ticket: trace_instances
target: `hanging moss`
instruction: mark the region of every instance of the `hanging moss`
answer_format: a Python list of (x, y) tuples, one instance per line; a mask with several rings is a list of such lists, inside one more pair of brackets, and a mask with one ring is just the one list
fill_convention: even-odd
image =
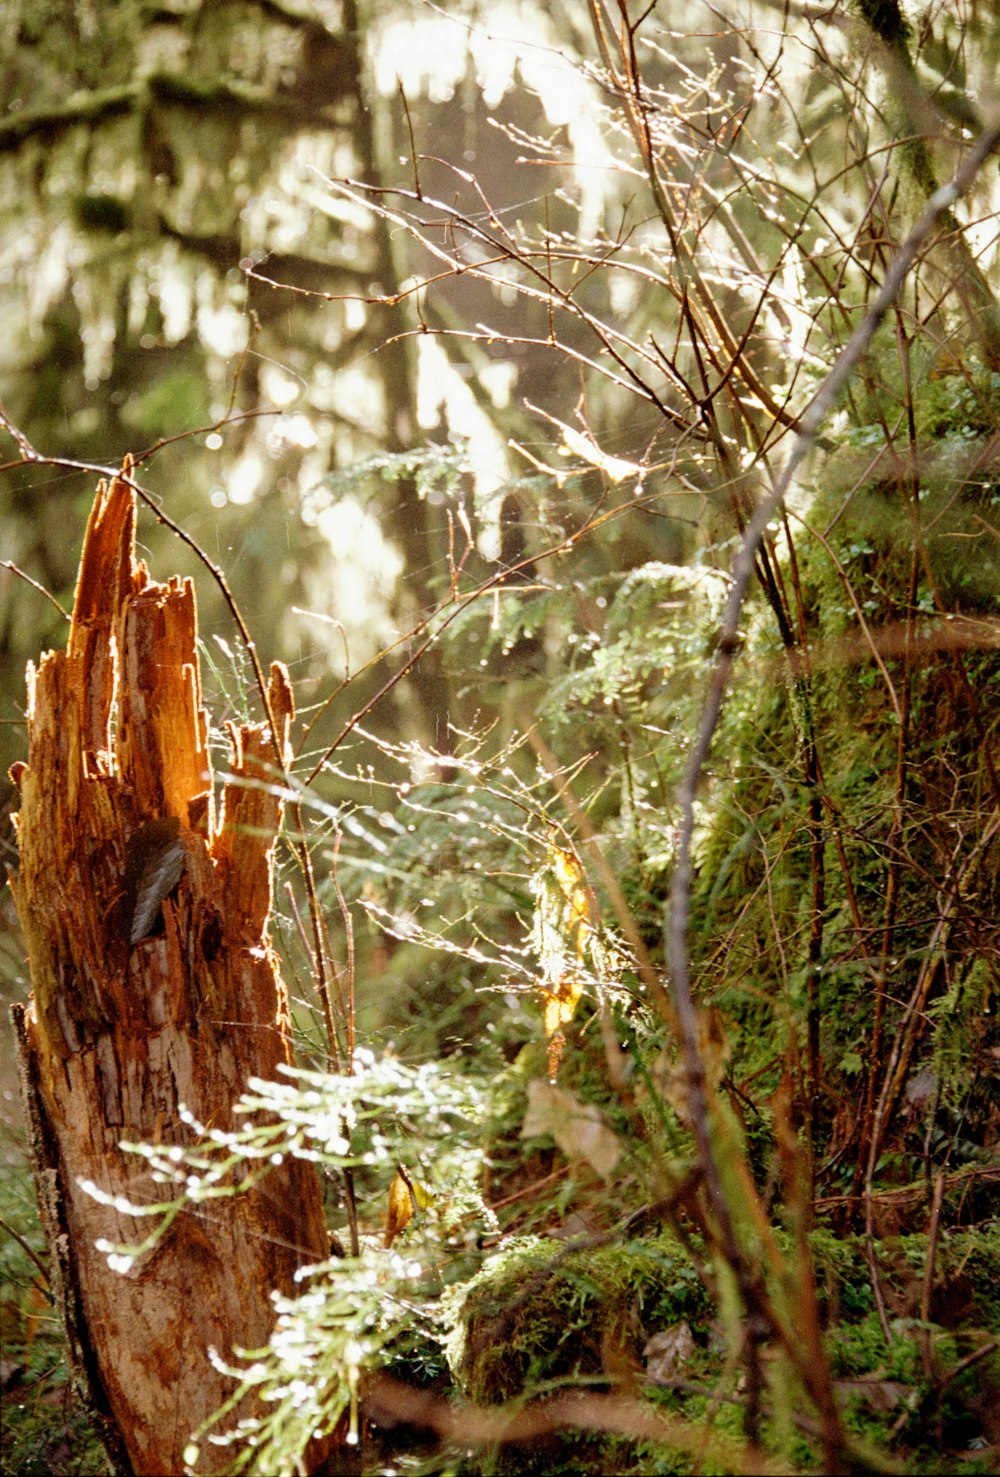
[(904, 51), (911, 32), (911, 27), (902, 12), (897, 0), (855, 0), (857, 11), (861, 17), (887, 46)]
[(118, 234), (129, 229), (131, 222), (131, 212), (127, 203), (111, 195), (86, 193), (77, 196), (73, 201), (72, 212), (77, 225), (86, 230)]

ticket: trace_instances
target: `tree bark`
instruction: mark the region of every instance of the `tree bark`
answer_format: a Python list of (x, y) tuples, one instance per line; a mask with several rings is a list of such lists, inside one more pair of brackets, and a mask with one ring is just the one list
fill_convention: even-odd
[[(201, 705), (194, 590), (189, 580), (155, 584), (134, 554), (135, 501), (125, 482), (101, 485), (88, 524), (67, 651), (49, 651), (28, 674), (29, 763), (18, 766), (20, 870), (10, 879), (28, 948), (33, 995), (14, 1011), (41, 1204), (52, 1255), (54, 1285), (76, 1361), (117, 1466), (137, 1474), (180, 1474), (188, 1436), (232, 1394), (232, 1382), (214, 1368), (206, 1351), (260, 1348), (272, 1331), (271, 1289), (292, 1290), (295, 1269), (330, 1255), (319, 1182), (314, 1167), (289, 1158), (250, 1192), (181, 1213), (162, 1242), (124, 1273), (113, 1270), (95, 1242), (136, 1244), (153, 1224), (95, 1200), (79, 1185), (86, 1180), (131, 1204), (165, 1199), (137, 1156), (122, 1153), (120, 1142), (190, 1143), (179, 1107), (210, 1128), (233, 1128), (233, 1106), (252, 1075), (270, 1079), (291, 1056), (287, 997), (268, 935), (274, 846), (283, 804), (253, 781), (272, 779), (276, 744), (285, 746), (294, 706), (286, 671), (277, 663), (271, 668), (270, 699), (280, 735), (257, 723), (231, 729), (232, 759), (216, 817), (206, 714)], [(158, 848), (169, 864), (160, 875), (172, 890), (150, 907), (150, 857)], [(215, 1471), (232, 1460), (232, 1451), (202, 1442), (199, 1471)]]

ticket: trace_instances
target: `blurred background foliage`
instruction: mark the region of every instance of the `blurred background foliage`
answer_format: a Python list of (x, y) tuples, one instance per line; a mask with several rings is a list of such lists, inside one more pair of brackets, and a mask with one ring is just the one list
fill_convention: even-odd
[[(532, 919), (555, 825), (579, 847), (608, 937), (621, 949), (625, 914), (658, 969), (677, 818), (673, 795), (697, 724), (737, 540), (749, 508), (785, 457), (788, 433), (874, 293), (893, 250), (999, 98), (1000, 20), (989, 0), (837, 1), (820, 12), (745, 0), (727, 18), (700, 0), (653, 5), (629, 42), (619, 12), (573, 0), (435, 6), (412, 0), (9, 0), (0, 13), (0, 307), (0, 404), (49, 465), (22, 461), (6, 436), (0, 498), (3, 555), (68, 609), (96, 474), (70, 462), (112, 466), (137, 453), (144, 487), (223, 569), (265, 660), (285, 659), (297, 688), (301, 780), (431, 631), (439, 638), (336, 749), (305, 796), (336, 952), (348, 948), (335, 879), (353, 916), (360, 1041), (413, 1059), (470, 1054), (494, 1080), (496, 1136), (484, 1152), (483, 1199), (513, 1203), (510, 1227), (606, 1226), (613, 1210), (593, 1175), (560, 1180), (542, 1211), (520, 1190), (554, 1171), (556, 1149), (520, 1143), (529, 1075), (545, 1071)], [(928, 1194), (886, 1202), (881, 1231), (926, 1229), (931, 1178), (971, 1171), (945, 1203), (955, 1224), (983, 1220), (996, 1155), (998, 878), (996, 741), (1000, 384), (996, 158), (962, 207), (964, 232), (923, 257), (768, 537), (744, 617), (738, 672), (699, 792), (692, 941), (700, 1000), (722, 1024), (717, 1075), (766, 1196), (776, 1196), (771, 1096), (791, 1070), (821, 1208), (852, 1227), (890, 1048), (907, 1056), (875, 1180), (887, 1194), (923, 1179)], [(144, 510), (139, 535), (154, 576), (192, 575), (198, 587), (207, 699), (220, 752), (223, 720), (257, 710), (247, 668), (219, 591), (195, 556)], [(63, 615), (7, 567), (0, 570), (1, 768), (23, 757), (25, 664), (65, 638)], [(616, 1018), (649, 1119), (687, 1131), (671, 1100), (672, 1048), (632, 966)], [(593, 979), (561, 1068), (567, 1084), (629, 1132), (604, 1081)], [(275, 926), (306, 1042), (323, 1048), (283, 859)], [(23, 1181), (10, 1061), (3, 1070), (7, 1199)], [(20, 997), (28, 987), (8, 897), (0, 940), (4, 990)], [(641, 1207), (645, 1185), (634, 1164), (616, 1190), (614, 1212)], [(0, 845), (17, 865), (9, 824)]]

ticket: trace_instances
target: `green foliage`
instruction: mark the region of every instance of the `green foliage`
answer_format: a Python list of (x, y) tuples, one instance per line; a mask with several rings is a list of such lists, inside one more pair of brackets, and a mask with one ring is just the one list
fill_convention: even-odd
[(4, 1165), (0, 1180), (0, 1334), (3, 1424), (0, 1436), (0, 1457), (4, 1470), (25, 1477), (45, 1477), (53, 1471), (102, 1477), (111, 1470), (104, 1452), (90, 1424), (85, 1405), (72, 1386), (67, 1368), (64, 1334), (50, 1298), (48, 1281), (29, 1251), (45, 1266), (46, 1250), (37, 1219), (33, 1185), (26, 1165), (20, 1164), (4, 1127)]
[[(847, 1445), (837, 1459), (922, 1466), (983, 1438), (974, 1410), (996, 1390), (993, 1360), (956, 1372), (981, 1332), (996, 1331), (995, 1238), (986, 1226), (997, 1127), (995, 727), (1000, 681), (996, 642), (999, 380), (978, 315), (949, 291), (993, 259), (983, 224), (965, 267), (930, 244), (759, 554), (722, 716), (696, 790), (689, 950), (709, 1081), (708, 1137), (719, 1148), (736, 1249), (720, 1233), (710, 1187), (676, 1182), (701, 1161), (671, 1009), (658, 1010), (682, 775), (701, 719), (739, 535), (788, 451), (785, 437), (874, 292), (922, 185), (964, 147), (936, 107), (968, 129), (994, 80), (996, 32), (975, 7), (940, 7), (918, 27), (886, 0), (853, 7), (897, 52), (913, 85), (928, 64), (943, 81), (901, 141), (883, 136), (900, 109), (863, 75), (885, 58), (810, 29), (807, 69), (787, 63), (805, 37), (792, 14), (774, 59), (746, 31), (657, 38), (652, 11), (639, 38), (642, 108), (623, 113), (609, 34), (582, 53), (596, 129), (620, 164), (598, 189), (582, 178), (575, 116), (545, 134), (531, 89), (474, 118), (480, 52), (461, 83), (463, 146), (500, 185), (453, 166), (454, 112), (429, 106), (422, 72), (393, 117), (373, 81), (393, 16), (341, 36), (283, 6), (153, 8), (134, 0), (67, 50), (69, 3), (24, 7), (11, 70), (24, 97), (5, 133), (15, 265), (43, 259), (29, 311), (17, 300), (2, 398), (38, 445), (105, 460), (164, 437), (153, 482), (235, 587), (251, 627), (291, 661), (306, 719), (292, 782), (316, 868), (319, 906), (364, 1045), (351, 1076), (251, 1085), (241, 1127), (188, 1148), (133, 1146), (164, 1189), (146, 1242), (104, 1250), (119, 1269), (152, 1252), (185, 1205), (205, 1213), (289, 1152), (356, 1180), (364, 1234), (358, 1255), (325, 1262), (281, 1305), (273, 1341), (230, 1366), (237, 1392), (256, 1391), (269, 1413), (233, 1438), (233, 1463), (259, 1472), (297, 1470), (313, 1430), (352, 1421), (364, 1371), (385, 1367), (426, 1388), (489, 1404), (625, 1382), (647, 1403), (742, 1437), (751, 1425), (750, 1352), (762, 1355), (761, 1445), (801, 1471), (820, 1464), (804, 1382), (745, 1294), (748, 1279), (803, 1338), (811, 1309), (789, 1304), (801, 1253), (786, 1227), (828, 1202), (810, 1241), (829, 1356), (849, 1429), (879, 1450)], [(84, 505), (28, 459), (11, 485), (12, 551), (62, 594), (73, 585), (65, 531)], [(687, 1471), (694, 1458), (605, 1434), (553, 1438), (531, 1458), (549, 1468)], [(285, 854), (273, 922), (310, 1049), (323, 1053), (310, 967), (298, 937), (299, 873)], [(202, 651), (226, 721), (260, 717), (248, 660), (226, 626)], [(571, 973), (581, 992), (554, 1088), (545, 1081), (544, 995)], [(379, 1247), (379, 1212), (398, 1163), (431, 1194), (392, 1249)], [(576, 848), (594, 910), (583, 942), (547, 855), (554, 835)], [(641, 1377), (645, 1341), (682, 1323), (694, 1330), (689, 1362), (654, 1391)], [(927, 1348), (919, 1315), (927, 1257), (928, 1186), (946, 1176)], [(5, 604), (5, 650), (18, 683), (41, 626)], [(556, 39), (541, 5), (531, 54), (571, 55), (584, 32), (573, 17)], [(902, 1060), (864, 1203), (869, 1113)], [(600, 1126), (617, 1151), (613, 1173), (596, 1171), (581, 1130)], [(868, 1209), (889, 1341), (857, 1226)], [(666, 1204), (674, 1230), (641, 1237), (632, 1222)], [(513, 448), (533, 474), (501, 476), (496, 446)], [(29, 1469), (38, 1428), (26, 1423), (13, 1438)], [(222, 428), (197, 445), (184, 433), (217, 417)], [(993, 173), (969, 211), (993, 213)], [(37, 1337), (31, 1377), (53, 1378)]]
[(131, 432), (151, 442), (161, 436), (175, 435), (206, 419), (208, 411), (203, 380), (197, 366), (164, 373), (145, 389), (131, 394), (122, 407), (122, 419)]
[(383, 453), (355, 462), (333, 474), (319, 485), (339, 498), (362, 489), (371, 494), (372, 484), (378, 482), (393, 485), (401, 481), (412, 481), (418, 497), (440, 503), (463, 486), (469, 469), (467, 448), (461, 442), (447, 445), (420, 446), (393, 453)]

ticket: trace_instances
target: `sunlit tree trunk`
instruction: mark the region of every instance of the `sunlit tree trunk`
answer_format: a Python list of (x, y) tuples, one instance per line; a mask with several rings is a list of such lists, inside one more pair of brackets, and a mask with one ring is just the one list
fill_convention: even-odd
[[(29, 676), (29, 757), (18, 770), (20, 868), (11, 881), (29, 953), (33, 996), (14, 1016), (55, 1288), (77, 1365), (118, 1466), (142, 1474), (181, 1473), (188, 1436), (232, 1394), (233, 1382), (211, 1365), (208, 1348), (231, 1360), (234, 1345), (251, 1350), (265, 1343), (273, 1326), (272, 1288), (291, 1292), (295, 1270), (329, 1255), (320, 1188), (313, 1167), (288, 1159), (248, 1192), (180, 1215), (160, 1245), (122, 1271), (109, 1266), (108, 1249), (143, 1240), (156, 1222), (130, 1214), (127, 1205), (169, 1199), (174, 1190), (153, 1184), (141, 1157), (121, 1152), (121, 1142), (189, 1143), (181, 1106), (210, 1129), (232, 1129), (234, 1104), (251, 1077), (273, 1078), (291, 1056), (287, 999), (268, 937), (274, 844), (282, 803), (258, 783), (273, 778), (276, 753), (268, 727), (250, 723), (231, 733), (230, 773), (216, 814), (206, 716), (201, 704), (194, 592), (189, 580), (155, 584), (134, 557), (135, 503), (126, 483), (101, 487), (89, 521), (67, 650), (47, 652)], [(287, 674), (274, 665), (269, 698), (284, 747), (293, 710)], [(232, 1451), (202, 1442), (199, 1471), (216, 1470), (232, 1461)], [(80, 1182), (121, 1198), (112, 1205), (95, 1201)]]

